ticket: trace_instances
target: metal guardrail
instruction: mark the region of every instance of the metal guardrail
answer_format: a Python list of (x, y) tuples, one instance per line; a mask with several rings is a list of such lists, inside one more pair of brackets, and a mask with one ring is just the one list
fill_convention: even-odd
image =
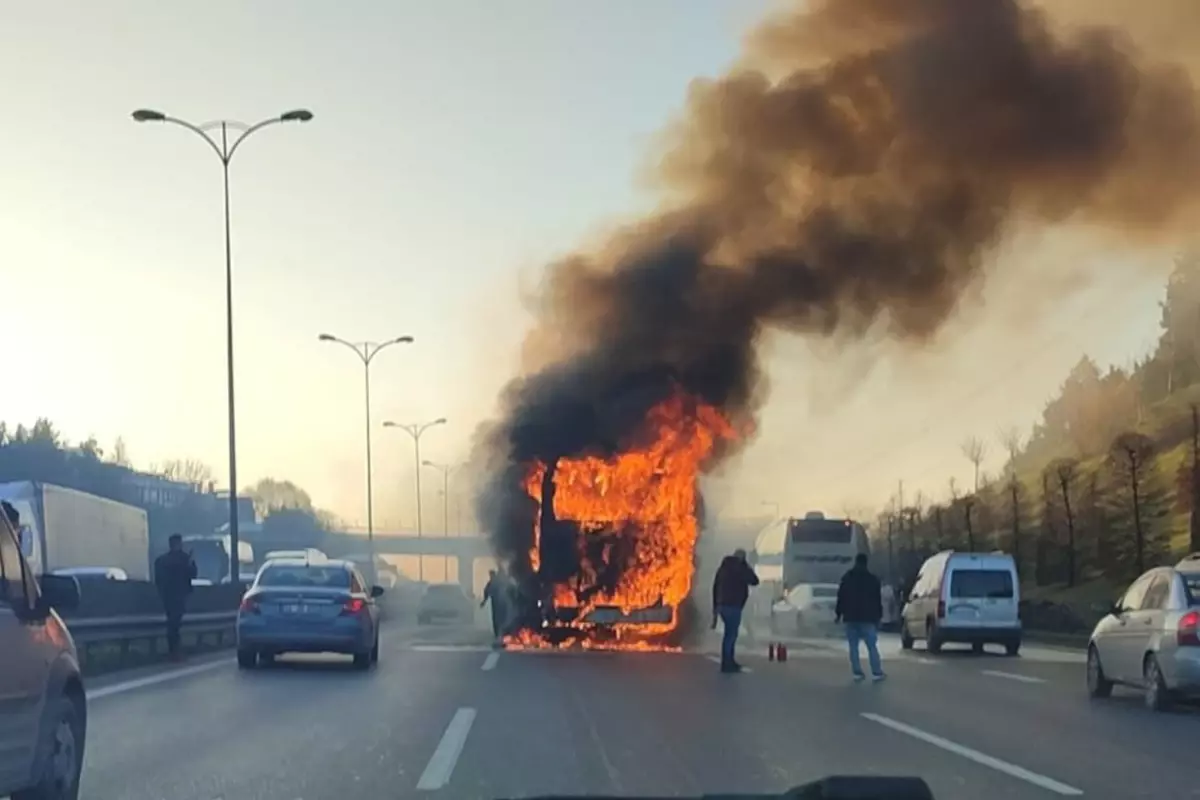
[[(66, 623), (77, 645), (164, 636), (166, 632), (166, 614), (151, 615), (95, 618), (68, 619)], [(192, 634), (232, 631), (237, 617), (237, 611), (186, 613), (182, 621), (181, 633)]]
[[(107, 672), (160, 661), (166, 656), (166, 614), (67, 619), (65, 623), (73, 638), (85, 675)], [(180, 628), (185, 650), (212, 650), (233, 647), (236, 641), (235, 635), (236, 611), (186, 613)]]

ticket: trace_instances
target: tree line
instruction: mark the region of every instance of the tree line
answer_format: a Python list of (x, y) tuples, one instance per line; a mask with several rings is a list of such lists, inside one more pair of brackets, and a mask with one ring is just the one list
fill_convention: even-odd
[[(50, 419), (38, 418), (31, 427), (21, 424), (12, 427), (0, 420), (0, 483), (15, 481), (37, 481), (75, 489), (146, 509), (153, 547), (160, 547), (170, 533), (210, 534), (228, 520), (228, 506), (216, 498), (213, 468), (195, 458), (172, 459), (139, 472), (134, 468), (123, 440), (118, 438), (107, 451), (93, 436), (75, 445), (67, 441)], [(307, 492), (292, 482), (267, 477), (238, 493), (253, 500), (257, 515), (262, 521), (263, 539), (296, 542), (296, 546), (320, 546), (325, 533), (341, 525), (331, 513), (315, 507)], [(138, 475), (158, 476), (187, 486), (190, 490), (180, 493), (179, 502), (169, 506), (146, 502), (131, 480)]]
[[(1153, 350), (1129, 367), (1101, 368), (1089, 357), (1080, 358), (1027, 436), (1016, 430), (999, 431), (994, 438), (970, 437), (961, 445), (962, 456), (972, 465), (973, 485), (964, 488), (951, 478), (943, 501), (928, 503), (918, 494), (905, 504), (898, 495), (871, 528), (877, 551), (886, 552), (895, 579), (909, 583), (926, 556), (943, 549), (1007, 551), (1015, 557), (1023, 582), (1043, 586), (1074, 586), (1094, 579), (1122, 585), (1151, 567), (1176, 561), (1186, 553), (1200, 550), (1200, 256), (1188, 256), (1177, 259), (1160, 304), (1160, 336)], [(982, 468), (990, 451), (1004, 457), (1001, 473), (991, 476)]]

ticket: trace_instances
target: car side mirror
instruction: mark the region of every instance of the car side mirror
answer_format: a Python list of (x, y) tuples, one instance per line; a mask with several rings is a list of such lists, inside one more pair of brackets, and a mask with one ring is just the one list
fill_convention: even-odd
[(60, 611), (73, 610), (79, 606), (81, 599), (81, 592), (78, 580), (74, 576), (46, 574), (42, 576), (39, 581), (41, 593), (37, 606), (38, 610), (44, 615), (48, 615), (51, 608)]
[(381, 586), (377, 585), (373, 585), (370, 590), (370, 596), (373, 598), (379, 598), (385, 593), (385, 589)]

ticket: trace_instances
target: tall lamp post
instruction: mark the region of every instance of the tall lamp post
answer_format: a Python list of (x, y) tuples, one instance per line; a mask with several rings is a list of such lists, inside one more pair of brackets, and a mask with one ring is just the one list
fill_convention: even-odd
[[(250, 125), (228, 120), (221, 120), (197, 125), (152, 109), (137, 109), (132, 114), (133, 121), (170, 123), (184, 128), (200, 136), (220, 159), (223, 171), (225, 251), (228, 414), (229, 483), (230, 487), (229, 520), (230, 551), (233, 555), (230, 560), (230, 582), (240, 582), (239, 537), (237, 485), (232, 288), (229, 182), (229, 165), (240, 144), (252, 134), (273, 124), (289, 122), (309, 122), (314, 116), (308, 109), (295, 109)], [(211, 135), (219, 130), (219, 139)], [(231, 141), (230, 130), (235, 134)]]
[[(420, 438), (425, 431), (432, 427), (447, 424), (447, 419), (443, 417), (428, 422), (420, 423), (398, 423), (390, 421), (384, 421), (383, 426), (389, 428), (397, 428), (405, 431), (411, 436), (414, 442), (415, 464), (415, 481), (417, 526), (418, 538), (423, 537), (423, 531), (420, 475), (422, 462), (420, 455)], [(423, 582), (423, 554), (418, 563), (418, 578)]]
[(375, 552), (373, 538), (373, 488), (372, 473), (370, 405), (370, 365), (375, 356), (384, 349), (395, 344), (408, 344), (414, 341), (413, 336), (402, 336), (379, 343), (371, 342), (351, 342), (327, 333), (323, 333), (318, 336), (319, 341), (337, 343), (349, 348), (357, 355), (364, 367), (365, 407), (366, 467), (366, 483), (368, 538), (368, 547), (371, 560), (371, 570), (375, 569)]
[[(443, 510), (444, 538), (449, 538), (449, 477), (458, 467), (458, 465), (443, 464), (427, 460), (424, 460), (421, 465), (441, 471), (443, 479)], [(449, 555), (445, 555), (444, 570), (448, 576)]]

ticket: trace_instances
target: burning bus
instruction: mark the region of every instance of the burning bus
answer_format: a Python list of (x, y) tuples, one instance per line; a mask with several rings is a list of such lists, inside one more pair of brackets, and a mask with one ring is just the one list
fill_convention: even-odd
[(642, 649), (671, 646), (682, 631), (693, 576), (695, 549), (703, 510), (697, 480), (713, 449), (734, 434), (731, 426), (716, 409), (677, 393), (650, 409), (641, 428), (615, 453), (558, 457), (531, 462), (524, 476), (524, 490), (536, 507), (530, 533), (518, 630), (507, 640), (510, 646), (575, 646)]

